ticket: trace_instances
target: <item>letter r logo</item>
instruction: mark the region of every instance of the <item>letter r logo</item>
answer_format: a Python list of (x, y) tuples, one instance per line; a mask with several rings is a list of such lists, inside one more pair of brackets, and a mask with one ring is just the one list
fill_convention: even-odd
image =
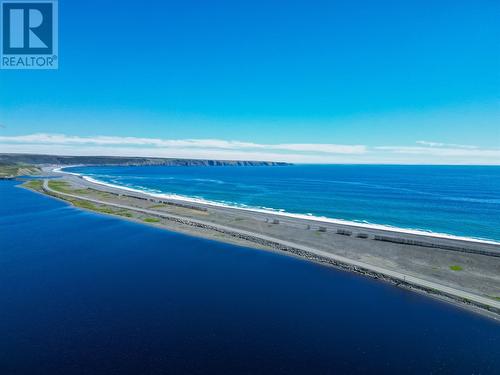
[(50, 2), (24, 2), (6, 1), (2, 3), (2, 33), (3, 55), (13, 54), (18, 55), (34, 54), (41, 55), (49, 55), (53, 53), (53, 4)]
[(58, 46), (58, 0), (0, 0), (0, 69), (58, 69), (59, 65)]

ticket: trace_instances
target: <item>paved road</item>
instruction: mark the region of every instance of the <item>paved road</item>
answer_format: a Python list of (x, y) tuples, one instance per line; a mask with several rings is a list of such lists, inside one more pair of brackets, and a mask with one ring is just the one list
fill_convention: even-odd
[(69, 197), (117, 208), (130, 210), (168, 219), (181, 220), (195, 225), (213, 228), (220, 232), (233, 233), (246, 237), (253, 238), (283, 246), (287, 248), (295, 249), (353, 267), (364, 269), (374, 273), (386, 276), (399, 281), (408, 283), (420, 288), (433, 290), (445, 295), (455, 298), (465, 299), (471, 301), (480, 306), (488, 306), (493, 308), (500, 312), (500, 302), (478, 295), (463, 291), (433, 282), (421, 279), (410, 275), (406, 275), (399, 272), (386, 269), (316, 249), (268, 236), (239, 229), (220, 225), (205, 221), (193, 219), (171, 214), (114, 203), (99, 200), (55, 191), (48, 186), (48, 180), (44, 180), (43, 185), (43, 189), (51, 193), (62, 196)]

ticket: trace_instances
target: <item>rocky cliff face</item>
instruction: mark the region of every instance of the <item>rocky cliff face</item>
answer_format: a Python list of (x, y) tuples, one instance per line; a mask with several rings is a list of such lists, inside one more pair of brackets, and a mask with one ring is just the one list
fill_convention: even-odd
[(90, 156), (68, 156), (46, 155), (24, 154), (0, 154), (0, 164), (19, 164), (42, 165), (102, 165), (145, 166), (149, 165), (166, 166), (283, 166), (291, 164), (281, 162), (243, 161), (219, 160), (180, 159), (158, 158), (126, 157)]

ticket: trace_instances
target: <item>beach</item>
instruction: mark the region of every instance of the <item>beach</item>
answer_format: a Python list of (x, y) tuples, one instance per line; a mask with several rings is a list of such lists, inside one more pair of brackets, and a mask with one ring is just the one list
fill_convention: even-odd
[(500, 201), (497, 194), (500, 184), (500, 170), (495, 168), (465, 167), (326, 165), (298, 165), (282, 167), (253, 166), (245, 167), (222, 166), (215, 168), (196, 167), (124, 166), (95, 165), (63, 168), (64, 172), (75, 173), (88, 181), (141, 193), (145, 192), (157, 198), (167, 198), (210, 205), (242, 209), (265, 213), (270, 212), (286, 217), (302, 218), (331, 223), (336, 223), (410, 233), (466, 240), (500, 241)]
[(53, 188), (46, 180), (41, 191), (65, 200), (82, 200), (94, 206), (84, 208), (175, 231), (239, 245), (273, 251), (322, 263), (387, 281), (402, 287), (425, 293), (498, 319), (500, 308), (500, 246), (493, 241), (466, 239), (419, 232), (338, 221), (328, 221), (277, 212), (228, 207), (195, 200), (176, 199), (103, 184), (81, 176), (63, 173), (56, 168), (50, 173), (66, 184), (63, 188)]

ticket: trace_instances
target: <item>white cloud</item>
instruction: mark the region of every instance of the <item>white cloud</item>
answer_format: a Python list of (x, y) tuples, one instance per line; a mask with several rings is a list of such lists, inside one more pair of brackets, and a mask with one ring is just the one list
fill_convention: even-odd
[(402, 146), (382, 146), (380, 147), (376, 147), (377, 150), (383, 151), (387, 151), (400, 154), (425, 155), (455, 157), (471, 157), (498, 158), (496, 164), (500, 163), (500, 149), (481, 149), (474, 147), (469, 148), (433, 147), (424, 147)]
[(121, 137), (101, 136), (89, 137), (71, 136), (60, 134), (49, 134), (40, 133), (31, 135), (15, 136), (0, 136), (0, 142), (9, 143), (34, 144), (77, 145), (96, 145), (119, 146), (149, 146), (159, 148), (195, 148), (216, 149), (239, 150), (269, 150), (289, 152), (305, 152), (339, 154), (360, 154), (366, 152), (366, 147), (361, 145), (312, 144), (261, 144), (246, 142), (221, 140), (215, 139), (197, 139), (173, 140), (154, 138)]
[(361, 163), (365, 162), (356, 154), (351, 155), (339, 154), (335, 155), (319, 154), (307, 154), (289, 153), (285, 154), (269, 151), (247, 151), (235, 150), (191, 148), (157, 148), (115, 147), (102, 146), (76, 147), (70, 145), (18, 144), (0, 144), (0, 152), (9, 153), (23, 153), (57, 155), (105, 156), (157, 157), (172, 158), (195, 159), (234, 160), (275, 161), (280, 161), (294, 163), (313, 163), (317, 164), (332, 163)]
[(42, 133), (16, 136), (0, 136), (0, 153), (33, 153), (67, 155), (86, 155), (157, 157), (240, 160), (281, 161), (296, 163), (342, 163), (419, 164), (471, 164), (500, 165), (500, 149), (483, 149), (476, 146), (455, 145), (438, 142), (418, 141), (418, 146), (385, 146), (369, 147), (362, 145), (316, 144), (300, 143), (265, 144), (215, 139), (187, 139), (179, 140), (152, 138), (101, 136), (89, 137)]
[(476, 149), (479, 147), (470, 145), (453, 144), (437, 142), (427, 141), (417, 141), (416, 143), (424, 146), (435, 147), (449, 147), (453, 148), (470, 149)]

